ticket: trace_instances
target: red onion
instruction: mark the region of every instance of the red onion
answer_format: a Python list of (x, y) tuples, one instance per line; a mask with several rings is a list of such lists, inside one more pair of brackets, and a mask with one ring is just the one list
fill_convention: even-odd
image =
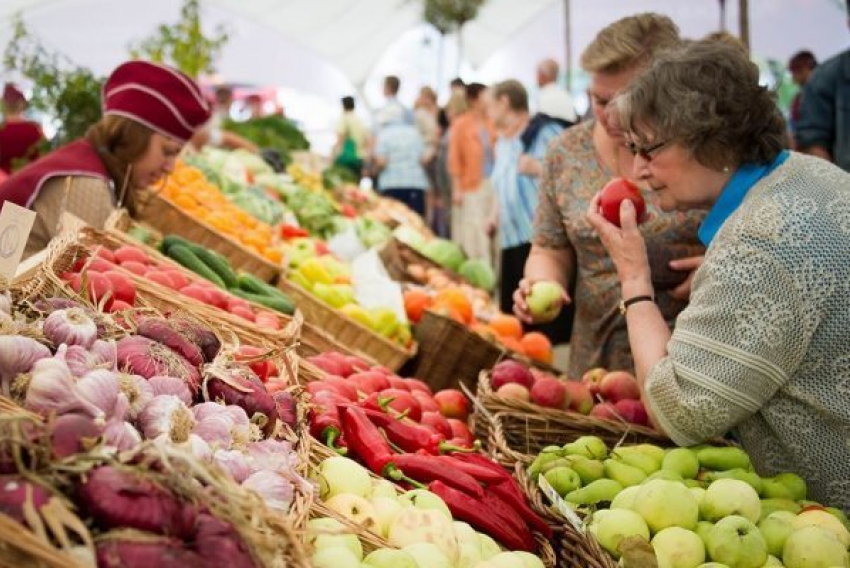
[(193, 507), (181, 504), (176, 497), (167, 490), (148, 480), (127, 471), (123, 471), (110, 466), (102, 466), (91, 471), (79, 489), (80, 499), (97, 524), (106, 529), (124, 527), (147, 531), (187, 540), (192, 535), (196, 514)]
[(277, 414), (279, 419), (290, 428), (294, 430), (297, 425), (297, 411), (295, 399), (289, 391), (276, 391), (273, 395), (277, 410)]
[(256, 565), (252, 559), (250, 554), (241, 537), (232, 525), (213, 516), (205, 511), (198, 515), (196, 527), (195, 543), (194, 547), (202, 558), (208, 563), (233, 568), (254, 568)]
[(186, 548), (182, 541), (174, 539), (162, 539), (151, 542), (147, 540), (133, 541), (125, 537), (121, 539), (111, 539), (100, 541), (96, 544), (97, 562), (98, 568), (201, 568), (207, 564), (198, 554)]
[(230, 369), (211, 365), (207, 367), (205, 374), (204, 391), (204, 399), (210, 401), (222, 401), (229, 405), (235, 405), (243, 408), (252, 421), (259, 419), (259, 424), (266, 435), (270, 435), (274, 432), (277, 420), (277, 410), (274, 399), (269, 394), (260, 380), (248, 369), (244, 367)]
[(146, 378), (161, 375), (177, 377), (184, 381), (194, 395), (198, 391), (200, 383), (200, 375), (198, 369), (183, 357), (167, 347), (142, 336), (135, 335), (126, 337), (120, 340), (117, 347), (118, 354), (117, 358), (119, 366), (126, 369), (131, 373), (140, 375)]
[(50, 500), (51, 494), (48, 490), (25, 479), (15, 475), (1, 475), (0, 480), (0, 513), (6, 514), (20, 523), (26, 524), (26, 518), (24, 514), (24, 507), (29, 501), (37, 512)]
[(183, 357), (194, 366), (199, 367), (204, 364), (205, 360), (199, 347), (180, 332), (172, 322), (175, 320), (151, 317), (143, 319), (138, 325), (136, 333), (162, 344), (168, 347)]

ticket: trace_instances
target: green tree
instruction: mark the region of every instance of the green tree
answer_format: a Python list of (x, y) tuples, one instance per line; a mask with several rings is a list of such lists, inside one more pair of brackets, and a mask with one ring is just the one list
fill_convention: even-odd
[(3, 54), (3, 62), (7, 71), (15, 71), (33, 83), (33, 91), (29, 103), (31, 107), (53, 118), (58, 125), (57, 135), (52, 142), (57, 146), (82, 137), (88, 128), (101, 117), (100, 96), (103, 78), (96, 76), (91, 70), (75, 65), (67, 58), (47, 50), (38, 38), (30, 33), (19, 15), (13, 22), (13, 35)]
[(215, 71), (215, 63), (229, 38), (224, 26), (218, 25), (210, 38), (205, 35), (202, 28), (199, 0), (185, 0), (182, 6), (178, 22), (172, 25), (163, 24), (159, 26), (154, 34), (129, 48), (132, 57), (146, 59), (157, 62), (170, 64), (195, 79), (202, 73), (211, 73)]
[(423, 0), (423, 20), (432, 25), (444, 36), (449, 33), (456, 32), (458, 47), (458, 67), (462, 59), (463, 53), (462, 31), (464, 25), (475, 18), (486, 0)]

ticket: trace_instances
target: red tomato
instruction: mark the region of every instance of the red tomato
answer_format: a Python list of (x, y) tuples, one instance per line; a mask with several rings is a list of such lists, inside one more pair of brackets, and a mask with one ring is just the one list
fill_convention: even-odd
[(145, 252), (139, 248), (131, 245), (124, 245), (115, 250), (113, 253), (115, 259), (118, 263), (122, 263), (125, 261), (132, 261), (139, 262), (143, 264), (150, 264), (151, 260)]
[(145, 264), (140, 263), (136, 261), (125, 261), (120, 264), (121, 267), (128, 271), (140, 276), (145, 276), (149, 269)]
[(108, 249), (102, 246), (98, 246), (93, 252), (94, 256), (102, 259), (115, 265), (116, 260), (112, 252)]
[(230, 313), (234, 314), (247, 320), (253, 322), (255, 321), (255, 315), (253, 311), (249, 307), (239, 306), (241, 305), (236, 305), (229, 308)]
[(114, 294), (116, 300), (127, 304), (130, 306), (134, 306), (136, 295), (136, 290), (132, 281), (126, 276), (118, 272), (107, 272), (103, 275), (110, 281)]
[(89, 300), (96, 305), (100, 305), (102, 301), (105, 310), (109, 310), (114, 299), (114, 293), (110, 280), (106, 278), (104, 274), (93, 272), (88, 272), (85, 277), (88, 281), (87, 288), (87, 295)]
[(195, 284), (190, 285), (185, 287), (180, 290), (180, 293), (184, 295), (194, 299), (205, 304), (211, 305), (211, 300), (209, 295), (205, 289)]
[(258, 326), (270, 329), (277, 330), (281, 330), (281, 324), (279, 318), (273, 313), (266, 311), (261, 311), (256, 314), (255, 320)]
[(643, 221), (646, 213), (646, 205), (638, 187), (628, 180), (624, 178), (614, 178), (605, 185), (600, 193), (599, 205), (601, 213), (609, 222), (619, 227), (620, 225), (620, 204), (625, 199), (630, 199), (634, 205), (636, 210), (636, 217), (639, 223)]

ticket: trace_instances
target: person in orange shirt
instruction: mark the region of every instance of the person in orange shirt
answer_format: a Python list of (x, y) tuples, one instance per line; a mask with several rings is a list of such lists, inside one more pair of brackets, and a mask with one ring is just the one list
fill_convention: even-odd
[(478, 82), (466, 85), (466, 93), (468, 109), (453, 122), (449, 137), (448, 170), (452, 180), (452, 237), (463, 249), (468, 257), (483, 260), (492, 266), (493, 256), (491, 241), (486, 230), (487, 213), (492, 209), (493, 192), (489, 180), (493, 164), (493, 152), (494, 130), (486, 115), (485, 103), (486, 87)]

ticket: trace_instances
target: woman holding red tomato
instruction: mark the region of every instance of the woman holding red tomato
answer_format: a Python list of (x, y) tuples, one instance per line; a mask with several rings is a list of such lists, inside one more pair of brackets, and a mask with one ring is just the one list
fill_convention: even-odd
[(784, 150), (784, 122), (767, 89), (759, 85), (759, 70), (742, 52), (722, 43), (702, 41), (658, 57), (653, 65), (616, 99), (615, 108), (635, 154), (635, 176), (650, 185), (663, 210), (709, 210), (698, 232), (708, 251), (694, 279), (689, 306), (678, 316), (673, 333), (653, 297), (655, 293), (645, 241), (637, 227), (634, 207), (628, 199), (620, 205), (620, 228), (603, 217), (596, 198), (587, 211), (587, 221), (595, 228), (616, 267), (630, 340), (643, 400), (654, 424), (680, 445), (692, 445), (733, 430), (762, 476), (792, 470), (806, 478), (812, 498), (850, 511), (850, 278), (850, 175), (826, 161)]
[[(614, 177), (630, 177), (634, 158), (627, 147), (622, 130), (605, 114), (608, 103), (649, 65), (655, 54), (680, 43), (678, 29), (668, 17), (646, 12), (619, 20), (601, 31), (582, 55), (582, 67), (591, 74), (590, 97), (596, 119), (566, 130), (549, 149), (540, 186), (531, 251), (525, 265), (524, 278), (514, 296), (514, 311), (526, 324), (532, 321), (525, 299), (535, 281), (557, 281), (566, 291), (575, 280), (574, 299), (564, 293), (564, 302), (574, 302), (575, 309), (568, 374), (575, 379), (593, 367), (629, 370), (633, 368), (625, 323), (618, 311), (619, 298), (615, 268), (585, 218), (585, 212), (593, 196)], [(695, 235), (703, 214), (699, 212), (662, 212), (650, 191), (644, 190), (650, 218), (641, 226), (653, 262), (660, 309), (670, 324), (686, 304), (688, 271), (694, 267), (691, 260), (680, 261), (679, 272), (666, 269), (671, 260), (698, 256), (704, 251)]]
[(132, 214), (137, 204), (137, 194), (172, 171), (178, 154), (189, 139), (210, 118), (210, 108), (199, 88), (188, 76), (167, 66), (143, 61), (131, 61), (118, 66), (104, 84), (102, 95), (103, 117), (89, 129), (86, 136), (55, 151), (17, 172), (0, 185), (0, 203), (8, 201), (35, 211), (37, 216), (24, 253), (29, 255), (44, 248), (58, 232), (62, 213), (67, 212), (100, 229), (114, 208), (125, 206)]

